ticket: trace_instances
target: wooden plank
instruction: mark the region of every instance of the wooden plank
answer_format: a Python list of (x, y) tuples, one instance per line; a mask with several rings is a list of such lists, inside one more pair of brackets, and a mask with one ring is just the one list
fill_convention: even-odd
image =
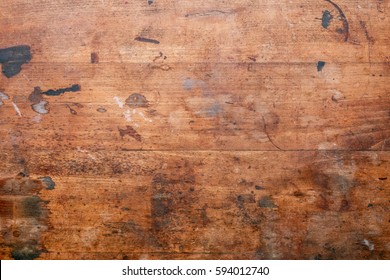
[[(35, 149), (103, 149), (137, 149), (152, 150), (179, 149), (202, 150), (206, 149), (241, 150), (299, 150), (304, 149), (389, 150), (390, 105), (388, 76), (390, 71), (386, 64), (356, 65), (327, 63), (321, 71), (317, 71), (316, 64), (301, 65), (257, 64), (175, 64), (168, 72), (153, 68), (155, 64), (93, 64), (49, 65), (32, 63), (27, 65), (22, 74), (8, 80), (4, 79), (4, 92), (10, 96), (0, 108), (2, 115), (0, 126), (3, 135), (8, 135), (2, 142), (3, 147), (11, 148), (13, 141), (22, 141), (21, 145)], [(80, 84), (81, 92), (67, 92), (59, 96), (46, 96), (48, 114), (39, 114), (32, 109), (29, 97), (37, 85), (42, 91), (67, 87), (73, 84)], [(130, 125), (135, 133), (123, 133)], [(134, 96), (141, 98), (144, 103), (131, 100)]]
[[(2, 17), (0, 23), (4, 28), (0, 31), (1, 45), (21, 43), (31, 45), (33, 49), (34, 60), (38, 62), (87, 62), (93, 52), (98, 53), (100, 60), (106, 62), (119, 61), (144, 63), (162, 52), (169, 62), (247, 62), (254, 58), (259, 62), (312, 62), (318, 60), (337, 62), (369, 62), (370, 37), (376, 41), (374, 53), (378, 52), (379, 58), (385, 49), (388, 38), (385, 20), (381, 28), (377, 28), (369, 22), (379, 15), (384, 15), (387, 4), (382, 1), (334, 1), (346, 17), (349, 31), (343, 31), (343, 22), (340, 18), (340, 12), (328, 1), (278, 1), (262, 0), (216, 1), (204, 0), (191, 3), (184, 1), (161, 0), (149, 5), (144, 1), (60, 1), (52, 2), (35, 0), (30, 2), (8, 1), (1, 3)], [(323, 26), (323, 11), (328, 11), (332, 18), (325, 29)], [(137, 36), (157, 40), (160, 44), (147, 43), (136, 41)], [(28, 21), (28, 26), (23, 25)], [(347, 34), (348, 40), (344, 41)]]
[[(55, 158), (42, 152), (26, 153), (27, 168), (31, 178), (50, 175), (56, 184), (54, 189), (40, 191), (39, 197), (48, 203), (50, 228), (42, 235), (42, 244), (47, 252), (41, 253), (40, 258), (188, 258), (197, 258), (304, 259), (325, 258), (336, 259), (389, 258), (389, 222), (388, 218), (390, 187), (389, 182), (390, 154), (386, 152), (346, 152), (334, 151), (300, 152), (117, 152), (114, 156), (102, 150), (98, 153), (67, 153)], [(1, 162), (1, 170), (18, 170), (8, 162)], [(6, 253), (1, 258), (9, 258)]]

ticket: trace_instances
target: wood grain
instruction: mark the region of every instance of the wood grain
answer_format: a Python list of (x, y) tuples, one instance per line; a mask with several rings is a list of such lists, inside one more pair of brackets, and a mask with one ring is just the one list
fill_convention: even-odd
[[(0, 73), (0, 259), (31, 259), (390, 259), (390, 253), (390, 176), (390, 131), (389, 4), (388, 0), (352, 1), (289, 1), (285, 0), (187, 1), (157, 0), (150, 5), (145, 1), (94, 0), (82, 1), (13, 0), (0, 2), (0, 50), (15, 46), (30, 46), (31, 56), (9, 77)], [(9, 68), (19, 62), (3, 56), (1, 66)]]

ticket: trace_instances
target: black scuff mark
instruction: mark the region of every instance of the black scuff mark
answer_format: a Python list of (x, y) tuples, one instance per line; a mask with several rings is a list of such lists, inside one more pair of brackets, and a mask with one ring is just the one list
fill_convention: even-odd
[(344, 34), (344, 40), (345, 42), (348, 41), (349, 35), (349, 24), (347, 19), (345, 15), (339, 6), (330, 0), (324, 0), (327, 2), (331, 4), (338, 12), (341, 20), (343, 24), (343, 28), (342, 29), (338, 29), (337, 32), (341, 34)]
[(327, 62), (322, 61), (318, 61), (317, 64), (317, 70), (318, 72), (322, 71), (322, 70), (324, 67), (326, 63)]
[(0, 62), (2, 65), (2, 72), (8, 79), (18, 74), (21, 70), (22, 65), (28, 63), (32, 58), (31, 52), (30, 50), (30, 46), (26, 45), (20, 45), (11, 47), (8, 48), (0, 49)]
[(143, 37), (138, 36), (138, 38), (137, 36), (134, 40), (141, 42), (150, 43), (156, 44), (160, 44), (161, 43), (157, 40)]
[(152, 5), (154, 2), (154, 0), (149, 0), (147, 1), (148, 5)]

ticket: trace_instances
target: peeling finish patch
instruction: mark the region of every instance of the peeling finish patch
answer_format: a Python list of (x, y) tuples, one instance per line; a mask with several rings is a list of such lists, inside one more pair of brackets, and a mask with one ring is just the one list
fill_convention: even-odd
[(132, 108), (139, 108), (143, 107), (145, 108), (149, 107), (149, 103), (145, 96), (141, 94), (137, 93), (133, 93), (127, 98), (125, 102), (126, 104), (127, 105)]
[(43, 100), (41, 101), (40, 102), (36, 104), (32, 104), (31, 106), (34, 111), (40, 114), (47, 114), (49, 113), (49, 109), (46, 107), (49, 103), (46, 101)]
[(3, 100), (8, 100), (9, 98), (9, 96), (2, 92), (0, 92), (0, 105), (1, 107), (4, 103), (3, 102)]
[(2, 72), (8, 79), (18, 74), (21, 70), (22, 65), (29, 62), (32, 57), (30, 50), (30, 46), (26, 45), (18, 45), (20, 46), (9, 47), (11, 48), (0, 49), (0, 62), (2, 65)]
[(49, 190), (54, 189), (48, 186), (54, 183), (49, 177), (43, 177), (40, 179), (32, 179), (25, 175), (12, 178), (0, 179), (0, 221), (1, 225), (0, 232), (4, 241), (3, 245), (11, 249), (10, 257), (20, 260), (28, 260), (38, 258), (42, 252), (46, 251), (42, 243), (42, 235), (50, 226), (48, 220), (49, 211), (47, 208), (47, 201), (42, 200), (39, 194), (45, 188)]
[(97, 109), (97, 112), (102, 113), (108, 112), (107, 111), (104, 107), (100, 107)]
[(373, 251), (375, 247), (374, 244), (366, 239), (365, 239), (360, 243), (363, 245), (367, 247), (369, 251)]
[(54, 189), (56, 184), (55, 183), (52, 179), (51, 177), (47, 176), (45, 177), (41, 177), (37, 179), (41, 180), (46, 186), (47, 191), (48, 190), (52, 190)]
[(128, 135), (136, 140), (140, 142), (142, 141), (142, 138), (140, 134), (131, 126), (127, 125), (125, 129), (118, 128), (120, 135), (122, 138), (126, 135)]

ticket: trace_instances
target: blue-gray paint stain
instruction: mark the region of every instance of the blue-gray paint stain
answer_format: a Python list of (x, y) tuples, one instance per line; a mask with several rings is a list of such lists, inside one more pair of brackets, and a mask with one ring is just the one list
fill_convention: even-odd
[(322, 18), (322, 27), (324, 28), (328, 28), (328, 25), (329, 27), (331, 20), (332, 22), (333, 17), (329, 11), (327, 10), (326, 9), (323, 13)]
[(194, 86), (194, 81), (192, 79), (188, 78), (186, 78), (185, 80), (184, 78), (183, 85), (184, 89), (188, 90), (192, 90)]
[(207, 108), (206, 108), (205, 112), (208, 117), (214, 117), (220, 114), (222, 110), (221, 105), (217, 102), (214, 103), (210, 106)]
[(317, 69), (318, 73), (320, 70), (321, 72), (324, 67), (326, 63), (327, 62), (322, 61), (318, 61), (317, 64)]

